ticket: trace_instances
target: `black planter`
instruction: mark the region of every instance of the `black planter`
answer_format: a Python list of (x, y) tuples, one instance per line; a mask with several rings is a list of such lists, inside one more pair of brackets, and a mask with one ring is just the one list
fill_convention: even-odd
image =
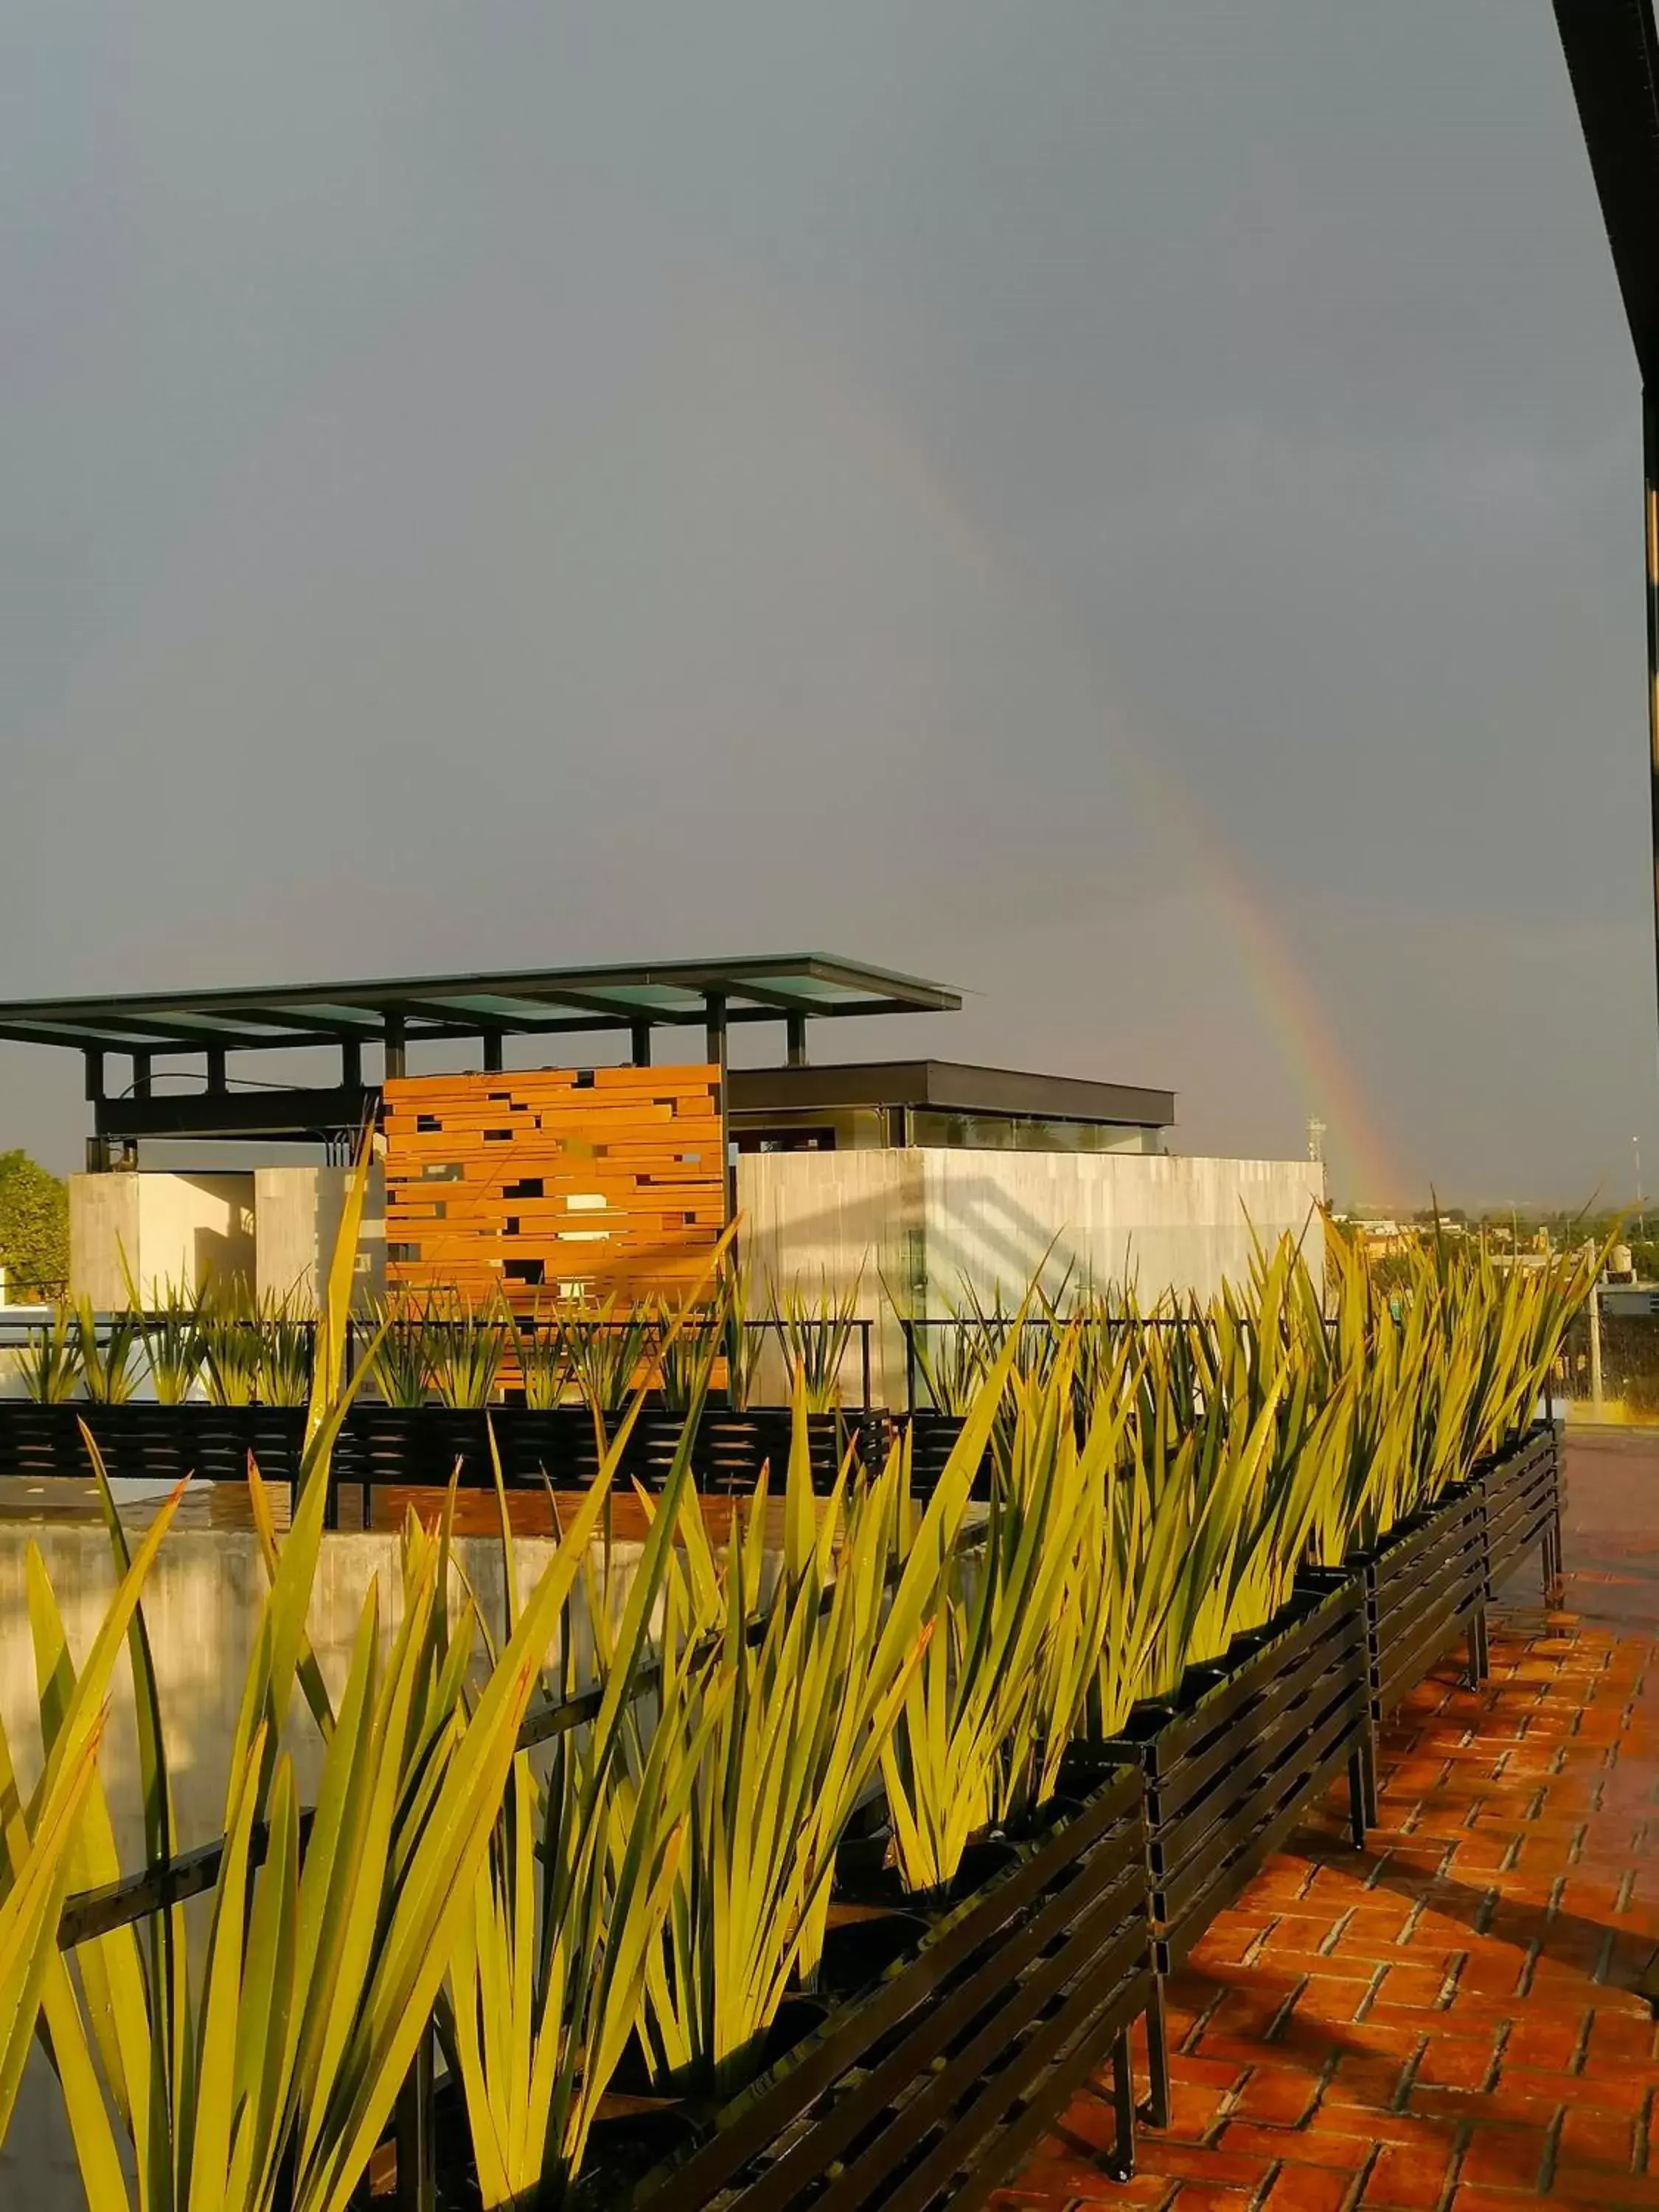
[[(216, 1407), (198, 1401), (172, 1407), (142, 1400), (109, 1407), (78, 1401), (58, 1407), (0, 1400), (0, 1474), (41, 1478), (91, 1474), (78, 1425), (86, 1419), (112, 1476), (175, 1481), (186, 1473), (210, 1480), (242, 1480), (251, 1450), (266, 1480), (294, 1482), (299, 1474), (306, 1415), (304, 1407)], [(374, 1486), (443, 1487), (459, 1464), (464, 1487), (492, 1487), (491, 1428), (507, 1487), (580, 1487), (594, 1480), (601, 1459), (591, 1415), (585, 1407), (457, 1409), (432, 1405), (404, 1409), (361, 1397), (349, 1408), (334, 1451), (335, 1486), (358, 1485), (367, 1499)], [(701, 1488), (747, 1494), (769, 1463), (775, 1488), (781, 1486), (787, 1463), (792, 1417), (787, 1407), (741, 1413), (710, 1407), (700, 1421), (693, 1468)], [(815, 1486), (829, 1488), (852, 1441), (866, 1463), (878, 1463), (889, 1439), (886, 1417), (878, 1411), (869, 1417), (824, 1414), (807, 1417)], [(671, 1468), (684, 1423), (681, 1414), (653, 1408), (637, 1418), (623, 1459), (623, 1480), (659, 1487)]]
[(1370, 1705), (1373, 1724), (1378, 1724), (1458, 1641), (1468, 1640), (1469, 1674), (1479, 1680), (1486, 1668), (1486, 1613), (1487, 1583), (1485, 1498), (1479, 1480), (1451, 1486), (1437, 1505), (1401, 1526), (1372, 1552), (1356, 1554), (1349, 1564), (1364, 1580), (1370, 1642)]
[[(1352, 1576), (1339, 1571), (1310, 1576), (1270, 1629), (1238, 1640), (1225, 1661), (1190, 1669), (1176, 1698), (1137, 1708), (1122, 1735), (1103, 1747), (1103, 1756), (1134, 1762), (1146, 1781), (1153, 1932), (1159, 1976), (1176, 1972), (1214, 1917), (1235, 1899), (1266, 1859), (1346, 1766), (1356, 1847), (1362, 1846), (1370, 1766), (1364, 1588)], [(1170, 2084), (1159, 2000), (1152, 2021), (1153, 2121), (1167, 2125)]]
[(1563, 1504), (1559, 1429), (1552, 1423), (1537, 1425), (1525, 1438), (1477, 1470), (1477, 1481), (1485, 1507), (1486, 1597), (1490, 1601), (1531, 1553), (1540, 1552), (1546, 1591), (1554, 1591), (1562, 1572), (1561, 1518)]
[(298, 1474), (305, 1418), (304, 1408), (256, 1406), (219, 1407), (196, 1401), (179, 1407), (138, 1401), (105, 1407), (82, 1401), (56, 1406), (0, 1401), (0, 1474), (42, 1478), (65, 1475), (89, 1478), (92, 1468), (79, 1428), (83, 1421), (94, 1436), (108, 1473), (116, 1479), (175, 1481), (188, 1474), (211, 1480), (242, 1480), (251, 1451), (265, 1479), (292, 1481)]
[[(1139, 1775), (1118, 1771), (1042, 1836), (1015, 1848), (1011, 1863), (963, 1901), (940, 1913), (866, 1991), (844, 2002), (775, 2068), (702, 2125), (703, 2141), (639, 2185), (629, 2199), (637, 2212), (848, 2212), (879, 2206), (895, 2212), (963, 2212), (984, 2203), (1045, 2132), (1079, 2082), (1112, 2051), (1118, 2121), (1115, 2160), (1125, 2174), (1133, 2168), (1134, 2114), (1127, 2044), (1131, 2023), (1151, 2007), (1154, 1985), (1145, 1881), (1146, 1827)], [(584, 2187), (593, 2207), (616, 2203), (601, 2164)]]
[[(932, 1495), (963, 1428), (964, 1416), (923, 1408), (904, 1416), (900, 1425), (908, 1428), (911, 1444), (913, 1490), (920, 1496)], [(975, 1475), (971, 1494), (981, 1500), (988, 1495), (990, 1466), (988, 1446)]]

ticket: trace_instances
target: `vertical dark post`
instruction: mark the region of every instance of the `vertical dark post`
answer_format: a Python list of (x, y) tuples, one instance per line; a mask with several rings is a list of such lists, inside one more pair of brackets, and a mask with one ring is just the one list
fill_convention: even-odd
[(726, 1001), (724, 994), (712, 992), (706, 995), (706, 1059), (719, 1068), (723, 1081), (727, 1066), (727, 1026)]
[(362, 1084), (362, 1059), (361, 1041), (356, 1038), (345, 1038), (341, 1041), (341, 1080), (343, 1088), (359, 1089)]
[(906, 1412), (913, 1417), (916, 1410), (916, 1382), (917, 1364), (914, 1321), (907, 1316), (901, 1321), (905, 1346), (906, 1398)]
[(630, 1061), (635, 1067), (648, 1068), (653, 1062), (652, 1024), (647, 1020), (640, 1019), (630, 1022)]
[(1644, 386), (1643, 395), (1643, 421), (1644, 489), (1645, 596), (1648, 667), (1650, 822), (1654, 878), (1656, 944), (1656, 990), (1659, 993), (1659, 396)]
[(787, 1057), (789, 1066), (805, 1066), (807, 1063), (806, 1024), (805, 1014), (793, 1013), (787, 1017)]
[(210, 1095), (222, 1096), (227, 1090), (227, 1053), (223, 1046), (210, 1046), (206, 1054), (206, 1090)]
[(435, 2144), (433, 2122), (434, 2067), (433, 2039), (429, 2027), (421, 2038), (415, 2060), (398, 2097), (396, 2112), (397, 2175), (397, 2212), (435, 2212)]
[(1146, 2014), (1149, 2071), (1149, 2093), (1146, 2117), (1155, 2129), (1169, 2126), (1172, 2115), (1172, 2092), (1169, 2055), (1164, 1976), (1155, 1972)]
[(867, 1317), (860, 1320), (862, 1395), (865, 1437), (868, 1441), (872, 1409), (872, 1322)]
[(135, 1050), (131, 1055), (132, 1074), (132, 1094), (135, 1098), (149, 1098), (152, 1094), (152, 1055), (149, 1050)]
[(500, 1073), (503, 1072), (503, 1036), (500, 1030), (485, 1031), (483, 1039), (483, 1070), (488, 1073)]
[(1113, 2050), (1113, 2087), (1116, 2134), (1110, 2169), (1114, 2179), (1127, 2183), (1134, 2175), (1136, 2150), (1135, 2137), (1136, 2117), (1129, 2032), (1125, 2028), (1115, 2037)]
[[(84, 1096), (90, 1103), (100, 1104), (105, 1100), (105, 1056), (102, 1051), (88, 1050), (84, 1054), (85, 1066)], [(87, 1170), (90, 1174), (107, 1171), (109, 1164), (108, 1149), (103, 1136), (100, 1133), (87, 1139)]]
[(406, 1073), (405, 1036), (404, 1019), (400, 1014), (388, 1013), (384, 1020), (385, 1076), (387, 1080), (401, 1079)]

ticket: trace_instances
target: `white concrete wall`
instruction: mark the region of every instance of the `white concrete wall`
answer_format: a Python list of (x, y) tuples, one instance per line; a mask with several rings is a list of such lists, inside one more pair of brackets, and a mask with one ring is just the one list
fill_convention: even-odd
[(88, 1297), (100, 1311), (125, 1306), (129, 1297), (123, 1255), (145, 1302), (161, 1298), (170, 1283), (197, 1289), (239, 1276), (251, 1283), (255, 1274), (253, 1176), (248, 1173), (112, 1172), (100, 1175), (76, 1174), (69, 1179), (71, 1294)]
[(964, 1279), (985, 1297), (1000, 1290), (1008, 1303), (1020, 1297), (1053, 1242), (1047, 1278), (1053, 1281), (1072, 1264), (1074, 1282), (1097, 1288), (1133, 1284), (1146, 1302), (1170, 1288), (1208, 1294), (1248, 1276), (1255, 1237), (1270, 1244), (1285, 1232), (1313, 1237), (1322, 1253), (1322, 1229), (1315, 1209), (1323, 1196), (1323, 1169), (1318, 1164), (1149, 1156), (1045, 1154), (937, 1151), (923, 1152), (928, 1286), (933, 1297), (956, 1300)]
[[(258, 1168), (254, 1177), (258, 1289), (261, 1297), (281, 1300), (294, 1295), (307, 1306), (316, 1307), (337, 1233), (352, 1170), (340, 1166), (304, 1165)], [(386, 1276), (385, 1173), (378, 1164), (371, 1167), (357, 1255), (356, 1299), (361, 1310), (384, 1292)]]
[(1048, 1280), (1074, 1262), (1074, 1279), (1102, 1287), (1133, 1281), (1145, 1300), (1170, 1287), (1207, 1294), (1248, 1274), (1254, 1233), (1268, 1243), (1287, 1231), (1322, 1248), (1322, 1228), (1314, 1209), (1323, 1196), (1323, 1168), (1316, 1164), (1123, 1154), (1098, 1155), (916, 1148), (872, 1152), (744, 1154), (738, 1163), (738, 1201), (758, 1297), (769, 1282), (842, 1290), (863, 1276), (861, 1310), (877, 1322), (875, 1395), (886, 1404), (902, 1404), (905, 1389), (902, 1340), (881, 1292), (884, 1282), (908, 1311), (940, 1315), (960, 1303), (964, 1279), (982, 1297), (1018, 1300), (1052, 1246)]

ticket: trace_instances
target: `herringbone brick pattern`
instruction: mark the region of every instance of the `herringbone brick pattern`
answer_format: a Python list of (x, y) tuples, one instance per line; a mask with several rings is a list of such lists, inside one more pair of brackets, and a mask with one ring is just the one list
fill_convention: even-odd
[(1176, 2112), (1170, 2130), (1142, 2136), (1137, 2179), (1115, 2185), (1103, 2170), (1113, 2127), (1105, 2087), (1085, 2089), (1014, 2186), (997, 2198), (1000, 2212), (1134, 2206), (1279, 2212), (1503, 2212), (1539, 2200), (1589, 2207), (1659, 2206), (1659, 2045), (1649, 2007), (1632, 1985), (1659, 1944), (1659, 1645), (1645, 1630), (1659, 1625), (1659, 1545), (1624, 1532), (1631, 1519), (1659, 1528), (1659, 1446), (1589, 1469), (1590, 1504), (1616, 1502), (1641, 1472), (1641, 1493), (1620, 1509), (1624, 1525), (1587, 1527), (1564, 1613), (1508, 1609), (1493, 1621), (1491, 1680), (1475, 1692), (1448, 1665), (1413, 1695), (1381, 1743), (1381, 1822), (1360, 1855), (1345, 1842), (1337, 1802), (1269, 1865), (1210, 1933), (1171, 1995)]

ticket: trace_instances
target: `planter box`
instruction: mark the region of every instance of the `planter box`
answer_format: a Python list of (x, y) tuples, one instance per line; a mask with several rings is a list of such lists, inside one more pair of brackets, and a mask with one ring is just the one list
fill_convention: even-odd
[[(908, 1429), (911, 1442), (913, 1490), (920, 1496), (932, 1495), (963, 1426), (963, 1416), (921, 1408), (905, 1416), (895, 1425)], [(981, 1499), (988, 1495), (988, 1452), (974, 1481), (973, 1496)]]
[(1370, 1553), (1356, 1554), (1352, 1563), (1364, 1581), (1369, 1632), (1371, 1717), (1376, 1726), (1460, 1639), (1468, 1638), (1470, 1675), (1479, 1680), (1486, 1672), (1486, 1602), (1487, 1592), (1486, 1498), (1478, 1480), (1451, 1487), (1439, 1504), (1407, 1522)]
[[(172, 1407), (142, 1400), (109, 1407), (78, 1401), (59, 1407), (0, 1400), (0, 1474), (41, 1478), (91, 1474), (77, 1424), (87, 1419), (112, 1476), (174, 1482), (187, 1473), (210, 1480), (242, 1480), (252, 1449), (266, 1480), (292, 1482), (298, 1478), (306, 1415), (302, 1407), (219, 1407), (198, 1401)], [(483, 1410), (393, 1407), (361, 1398), (349, 1410), (334, 1453), (335, 1486), (443, 1487), (459, 1460), (463, 1486), (488, 1488), (494, 1481)], [(600, 1460), (591, 1414), (581, 1406), (538, 1410), (508, 1404), (488, 1409), (507, 1486), (579, 1487), (593, 1480)], [(708, 1407), (702, 1418), (695, 1465), (700, 1486), (710, 1491), (752, 1492), (764, 1463), (780, 1484), (787, 1463), (792, 1419), (787, 1408), (763, 1408), (744, 1413)], [(875, 1412), (868, 1420), (832, 1414), (808, 1416), (815, 1483), (829, 1487), (851, 1434), (867, 1459), (879, 1456), (889, 1437), (885, 1415)], [(647, 1411), (635, 1424), (623, 1462), (623, 1478), (658, 1487), (672, 1463), (684, 1424), (680, 1414)]]
[(1540, 1424), (1516, 1445), (1484, 1466), (1476, 1474), (1486, 1511), (1486, 1597), (1489, 1601), (1533, 1550), (1540, 1551), (1546, 1590), (1554, 1590), (1561, 1575), (1561, 1493), (1559, 1433), (1554, 1424)]
[(304, 1408), (255, 1406), (220, 1407), (200, 1401), (169, 1407), (146, 1401), (106, 1407), (82, 1401), (58, 1406), (0, 1401), (0, 1474), (42, 1478), (66, 1475), (90, 1478), (91, 1468), (79, 1430), (82, 1419), (91, 1431), (112, 1477), (173, 1483), (187, 1474), (212, 1480), (242, 1480), (251, 1449), (267, 1480), (291, 1480), (297, 1475), (305, 1418)]
[[(1369, 1668), (1364, 1584), (1340, 1571), (1310, 1576), (1279, 1621), (1265, 1631), (1238, 1639), (1224, 1662), (1190, 1669), (1176, 1698), (1137, 1707), (1126, 1730), (1104, 1753), (1138, 1765), (1146, 1782), (1154, 1954), (1160, 1978), (1176, 1971), (1214, 1917), (1236, 1899), (1261, 1865), (1346, 1767), (1357, 1849), (1363, 1846), (1364, 1810), (1370, 1794)], [(1153, 2124), (1168, 2124), (1169, 2080), (1159, 1996), (1151, 2021)]]
[[(710, 2120), (706, 2140), (642, 2181), (629, 2199), (638, 2212), (939, 2212), (981, 2206), (1036, 2143), (1079, 2082), (1112, 2051), (1117, 2107), (1116, 2165), (1132, 2170), (1134, 2118), (1127, 2039), (1132, 2022), (1152, 2006), (1154, 1987), (1146, 1888), (1146, 1828), (1139, 1775), (1116, 1771), (1045, 1834), (1014, 1850), (1012, 1863), (963, 1901), (945, 1911), (872, 1987), (838, 2007), (768, 2074)], [(586, 2185), (593, 2206), (616, 2203), (601, 2167)]]

